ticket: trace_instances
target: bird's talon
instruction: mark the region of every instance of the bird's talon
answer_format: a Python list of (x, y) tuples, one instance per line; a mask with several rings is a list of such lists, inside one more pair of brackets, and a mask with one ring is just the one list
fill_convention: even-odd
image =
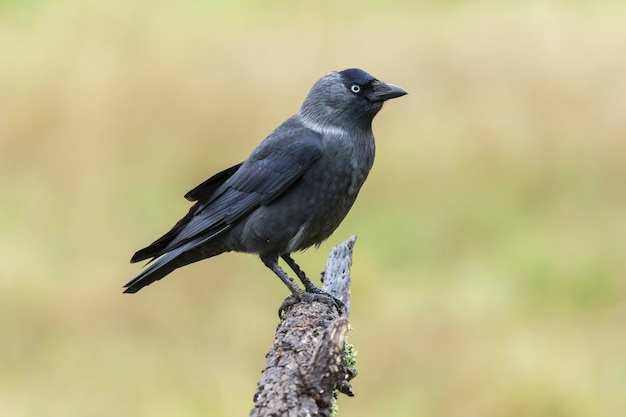
[(278, 310), (278, 315), (281, 320), (284, 316), (284, 313), (296, 304), (301, 301), (299, 298), (292, 294), (285, 299), (281, 305)]
[(313, 301), (319, 301), (334, 306), (342, 316), (347, 310), (345, 303), (339, 299), (333, 296), (320, 288), (316, 286), (305, 291), (309, 294), (315, 295), (321, 297), (314, 297)]
[(339, 299), (329, 294), (321, 289), (317, 288), (316, 290), (312, 291), (307, 291), (301, 301), (311, 302), (315, 301), (323, 303), (335, 308), (336, 308), (339, 314), (342, 315), (347, 311), (345, 304)]
[(318, 302), (326, 304), (337, 309), (338, 313), (343, 316), (347, 310), (345, 303), (339, 299), (316, 287), (317, 288), (306, 291), (302, 291), (297, 294), (292, 294), (285, 299), (279, 308), (278, 313), (280, 319), (284, 318), (284, 313), (292, 307), (300, 302), (304, 302), (309, 303), (314, 302)]

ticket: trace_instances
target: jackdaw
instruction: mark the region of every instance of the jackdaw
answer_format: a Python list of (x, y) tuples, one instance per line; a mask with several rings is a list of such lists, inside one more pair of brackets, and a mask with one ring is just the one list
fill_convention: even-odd
[[(175, 224), (171, 230), (147, 247), (136, 252), (130, 262), (150, 260), (146, 268), (125, 285), (125, 293), (133, 293), (183, 266), (230, 251), (257, 254), (265, 265), (281, 279), (298, 301), (328, 301), (328, 296), (309, 280), (290, 254), (320, 244), (330, 236), (348, 213), (373, 164), (375, 152), (375, 144), (371, 123), (385, 101), (405, 95), (407, 91), (397, 86), (380, 81), (360, 68), (328, 73), (313, 85), (299, 112), (285, 121), (257, 146), (245, 161), (216, 174), (187, 193), (184, 198), (195, 203), (184, 217)], [(278, 264), (279, 256), (293, 270), (305, 287), (301, 289)]]

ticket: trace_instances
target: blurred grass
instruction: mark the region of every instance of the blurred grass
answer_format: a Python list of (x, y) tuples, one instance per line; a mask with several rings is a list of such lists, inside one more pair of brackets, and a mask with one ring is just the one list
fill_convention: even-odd
[(626, 258), (626, 121), (626, 8), (621, 2), (493, 2), (300, 2), (87, 2), (0, 1), (0, 256), (0, 415), (22, 416), (177, 415), (246, 415), (276, 323), (275, 312), (286, 290), (254, 257), (232, 254), (193, 265), (135, 296), (121, 296), (119, 287), (139, 270), (126, 262), (133, 252), (167, 229), (188, 207), (181, 195), (217, 170), (239, 161), (274, 127), (297, 109), (312, 83), (328, 70), (359, 66), (412, 92), (409, 96), (388, 104), (374, 124), (379, 147), (375, 167), (352, 213), (328, 243), (297, 257), (309, 274), (322, 269), (329, 247), (355, 233), (360, 235), (355, 254), (351, 340), (359, 352), (359, 377), (353, 382), (357, 398), (341, 400), (341, 415), (548, 416), (621, 416), (626, 406)]

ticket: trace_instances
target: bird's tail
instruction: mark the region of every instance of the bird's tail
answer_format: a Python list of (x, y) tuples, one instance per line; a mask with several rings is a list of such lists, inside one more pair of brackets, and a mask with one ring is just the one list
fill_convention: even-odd
[(124, 293), (135, 293), (144, 287), (168, 275), (176, 269), (203, 259), (210, 258), (226, 251), (219, 247), (198, 249), (201, 245), (212, 238), (211, 236), (205, 238), (189, 242), (154, 259), (135, 277), (124, 286)]
[[(209, 258), (228, 251), (229, 250), (224, 248), (221, 239), (215, 239), (221, 234), (227, 230), (232, 226), (227, 224), (221, 228), (207, 235), (200, 235), (164, 253), (158, 253), (152, 257), (145, 269), (129, 282), (124, 285), (124, 293), (135, 293), (145, 286), (149, 285), (153, 282), (161, 279), (176, 269), (203, 259)], [(139, 252), (130, 261), (136, 263)], [(142, 256), (141, 261), (152, 256)], [(209, 245), (207, 242), (214, 241)], [(146, 250), (150, 249), (150, 247), (143, 249)]]
[(182, 251), (178, 250), (167, 253), (155, 260), (130, 281), (124, 285), (124, 293), (135, 293), (144, 287), (156, 281), (161, 279), (181, 266), (176, 260), (182, 253)]

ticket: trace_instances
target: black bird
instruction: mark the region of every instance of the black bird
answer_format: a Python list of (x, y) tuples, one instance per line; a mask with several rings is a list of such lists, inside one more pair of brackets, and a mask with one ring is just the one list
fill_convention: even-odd
[[(408, 94), (403, 88), (382, 82), (361, 69), (348, 69), (340, 72), (331, 71), (314, 84), (299, 112), (285, 121), (255, 148), (247, 160), (216, 174), (187, 193), (185, 199), (196, 202), (188, 212), (170, 231), (147, 247), (135, 253), (130, 262), (151, 259), (146, 268), (125, 285), (125, 293), (133, 293), (183, 266), (230, 251), (253, 253), (286, 284), (296, 299), (308, 301), (321, 299), (324, 293), (308, 279), (291, 257), (291, 253), (319, 244), (329, 237), (348, 213), (373, 164), (375, 145), (371, 124), (374, 117), (381, 109), (385, 101)], [(280, 256), (294, 272), (305, 286), (304, 292), (277, 263)]]

